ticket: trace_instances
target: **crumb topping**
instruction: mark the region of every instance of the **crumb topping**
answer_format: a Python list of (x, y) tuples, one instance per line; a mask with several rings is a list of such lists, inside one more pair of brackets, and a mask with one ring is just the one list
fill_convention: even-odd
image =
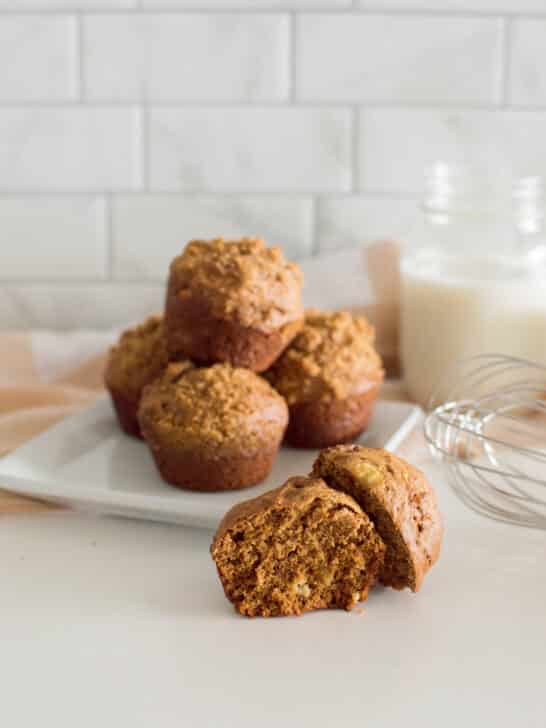
[(207, 299), (214, 317), (237, 320), (243, 326), (256, 327), (266, 331), (275, 329), (288, 322), (301, 319), (303, 315), (301, 296), (303, 277), (300, 269), (296, 264), (286, 261), (279, 247), (267, 247), (261, 238), (245, 238), (229, 241), (221, 238), (208, 241), (196, 240), (189, 242), (182, 253), (171, 264), (171, 283), (181, 299), (198, 294)]
[(168, 363), (168, 356), (163, 327), (163, 318), (157, 314), (149, 317), (141, 324), (124, 332), (115, 346), (111, 348), (105, 372), (105, 380), (108, 387), (123, 391), (128, 398), (138, 400), (144, 386), (158, 376)]
[(179, 447), (194, 447), (196, 443), (212, 448), (227, 446), (243, 447), (248, 451), (255, 450), (272, 439), (278, 439), (279, 430), (285, 428), (288, 420), (287, 406), (281, 396), (263, 379), (249, 370), (233, 367), (228, 364), (218, 364), (205, 368), (196, 368), (187, 362), (170, 364), (161, 377), (144, 390), (138, 417), (167, 436), (176, 437)]
[(267, 376), (273, 385), (285, 398), (289, 405), (319, 399), (343, 399), (351, 394), (361, 393), (382, 381), (384, 374), (381, 360), (374, 347), (374, 328), (366, 318), (345, 312), (322, 312), (314, 309), (306, 311), (304, 327), (288, 348), (272, 367)]

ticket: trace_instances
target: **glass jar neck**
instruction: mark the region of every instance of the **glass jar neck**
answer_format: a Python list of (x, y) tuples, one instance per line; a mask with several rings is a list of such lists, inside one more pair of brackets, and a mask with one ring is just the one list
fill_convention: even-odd
[(510, 178), (488, 174), (474, 167), (437, 162), (426, 170), (422, 208), (426, 222), (435, 238), (434, 244), (445, 253), (514, 256), (520, 257), (538, 254), (545, 246), (544, 192), (541, 178), (537, 176), (532, 177)]

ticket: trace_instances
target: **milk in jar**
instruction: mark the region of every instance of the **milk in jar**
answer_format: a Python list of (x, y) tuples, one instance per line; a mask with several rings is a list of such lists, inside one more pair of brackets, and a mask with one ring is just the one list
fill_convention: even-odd
[[(401, 356), (406, 387), (411, 398), (426, 406), (440, 379), (443, 385), (440, 398), (448, 397), (450, 385), (448, 372), (459, 359), (480, 354), (507, 354), (546, 364), (546, 254), (542, 234), (539, 202), (541, 189), (536, 182), (525, 187), (525, 217), (517, 200), (509, 207), (509, 216), (489, 207), (484, 215), (474, 200), (463, 205), (460, 196), (454, 201), (455, 182), (449, 177), (451, 186), (439, 214), (437, 204), (427, 222), (426, 232), (419, 242), (406, 252), (401, 261)], [(444, 183), (449, 175), (444, 168)]]

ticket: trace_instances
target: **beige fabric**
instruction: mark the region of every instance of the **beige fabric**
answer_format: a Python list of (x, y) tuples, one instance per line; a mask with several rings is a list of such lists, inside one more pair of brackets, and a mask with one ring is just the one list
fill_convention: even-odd
[(399, 376), (400, 372), (399, 351), (399, 316), (400, 294), (400, 273), (399, 268), (400, 248), (395, 242), (383, 241), (364, 249), (365, 263), (371, 287), (374, 303), (368, 305), (362, 310), (376, 327), (377, 345), (384, 361), (388, 376), (392, 377)]
[[(106, 355), (102, 354), (80, 364), (67, 374), (52, 381), (44, 382), (36, 365), (32, 334), (5, 334), (0, 334), (1, 367), (0, 372), (0, 455), (5, 454), (64, 418), (92, 404), (102, 391), (102, 371)], [(51, 506), (0, 490), (0, 514), (42, 510)]]
[[(92, 404), (102, 391), (102, 374), (106, 350), (116, 336), (115, 332), (96, 334), (81, 332), (62, 334), (41, 333), (0, 333), (0, 457), (67, 416), (75, 413)], [(360, 310), (369, 317), (376, 326), (378, 347), (386, 363), (389, 375), (398, 372), (398, 248), (394, 243), (384, 242), (364, 250), (372, 290), (376, 299), (375, 303)], [(0, 490), (0, 514), (37, 510), (51, 507)], [(387, 399), (405, 399), (406, 395), (399, 382), (387, 381), (383, 387), (382, 396)], [(104, 352), (93, 356), (88, 354), (94, 351)]]

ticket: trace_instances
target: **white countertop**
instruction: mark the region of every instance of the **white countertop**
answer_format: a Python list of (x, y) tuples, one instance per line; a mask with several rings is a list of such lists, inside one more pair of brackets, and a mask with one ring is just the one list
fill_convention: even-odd
[(546, 723), (546, 534), (488, 522), (465, 510), (447, 489), (437, 470), (428, 471), (438, 488), (446, 522), (446, 540), (442, 556), (418, 595), (376, 589), (365, 605), (364, 613), (320, 612), (299, 618), (250, 620), (237, 616), (225, 599), (208, 552), (211, 533), (164, 525), (64, 513), (0, 518), (0, 725), (10, 728), (96, 728), (138, 728), (311, 726), (315, 728), (349, 726), (444, 728), (471, 726), (543, 728)]

